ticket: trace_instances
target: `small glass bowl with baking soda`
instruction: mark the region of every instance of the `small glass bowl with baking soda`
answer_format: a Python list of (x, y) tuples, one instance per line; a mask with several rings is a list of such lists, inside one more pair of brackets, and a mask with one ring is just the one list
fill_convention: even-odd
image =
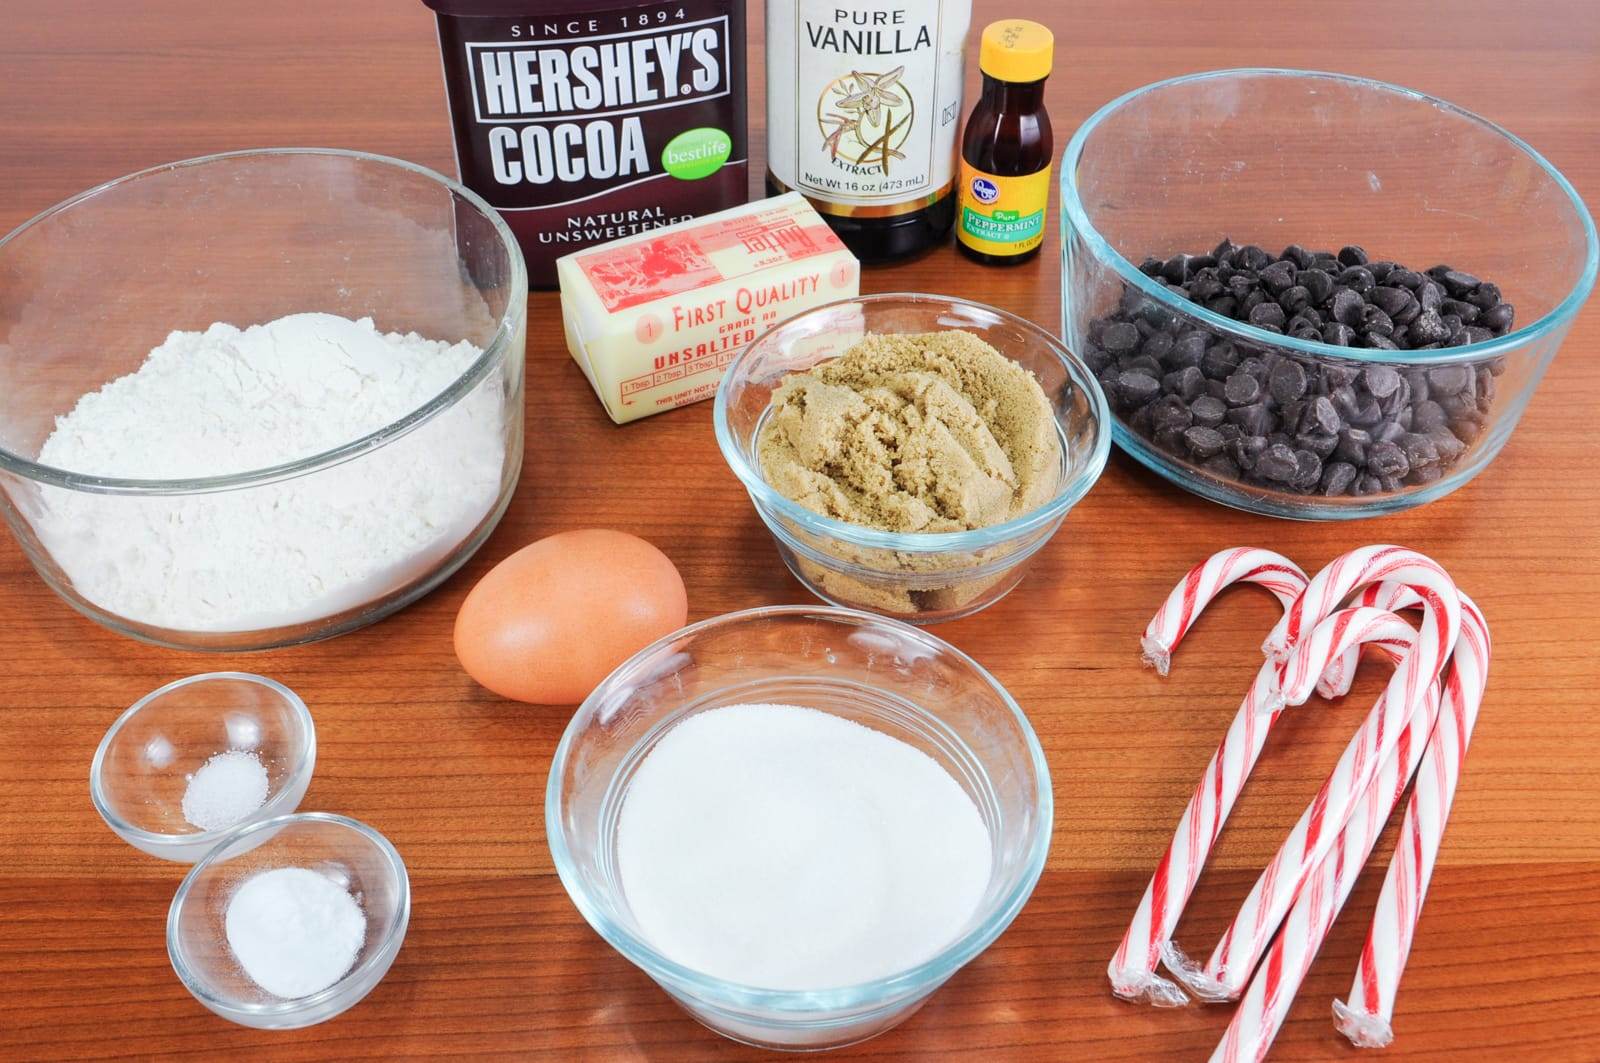
[[(1071, 509), (1093, 486), (1106, 464), (1110, 443), (1110, 419), (1105, 399), (1089, 368), (1048, 331), (1013, 313), (954, 297), (905, 293), (868, 296), (835, 302), (793, 317), (760, 336), (731, 364), (718, 390), (714, 412), (716, 433), (724, 458), (747, 490), (789, 570), (815, 595), (833, 604), (865, 610), (917, 624), (936, 623), (974, 614), (1002, 598), (1021, 582), (1031, 559), (1054, 535)], [(887, 531), (831, 516), (793, 500), (770, 483), (759, 454), (763, 431), (774, 412), (774, 394), (787, 377), (840, 356), (868, 336), (939, 333), (951, 330), (968, 332), (1033, 374), (1049, 405), (1060, 455), (1053, 492), (1046, 487), (1035, 507), (998, 523), (969, 530), (922, 532)]]

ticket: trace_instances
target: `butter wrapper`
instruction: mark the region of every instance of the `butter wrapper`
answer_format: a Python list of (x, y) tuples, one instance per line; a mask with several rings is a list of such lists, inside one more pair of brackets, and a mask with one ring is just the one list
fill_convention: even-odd
[(742, 349), (768, 329), (801, 311), (859, 294), (859, 264), (801, 195), (790, 193), (567, 255), (556, 262), (567, 345), (612, 419), (619, 424), (712, 397), (725, 368)]

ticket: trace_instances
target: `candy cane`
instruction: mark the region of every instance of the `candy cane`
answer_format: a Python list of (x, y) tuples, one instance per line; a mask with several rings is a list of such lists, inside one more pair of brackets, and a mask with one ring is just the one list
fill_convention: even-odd
[[(1270, 664), (1263, 664), (1223, 740), (1212, 757), (1143, 896), (1134, 917), (1107, 970), (1114, 993), (1126, 999), (1164, 1006), (1186, 1005), (1189, 999), (1171, 982), (1156, 973), (1163, 945), (1176, 925), (1211, 848), (1265, 742), (1273, 720), (1259, 718), (1257, 702), (1276, 687), (1276, 673)], [(1273, 592), (1286, 610), (1305, 588), (1307, 579), (1297, 566), (1279, 555), (1252, 547), (1221, 551), (1194, 568), (1178, 584), (1147, 627), (1141, 641), (1146, 661), (1166, 675), (1171, 653), (1198, 616), (1225, 586), (1241, 581), (1255, 583)]]
[(1258, 548), (1240, 547), (1218, 552), (1192, 569), (1173, 590), (1148, 625), (1141, 640), (1145, 661), (1165, 677), (1169, 671), (1171, 654), (1198, 616), (1223, 589), (1237, 582), (1251, 582), (1272, 591), (1286, 611), (1307, 587), (1307, 577), (1297, 565), (1278, 554)]
[(1211, 1058), (1212, 1063), (1259, 1063), (1264, 1059), (1315, 956), (1354, 885), (1391, 812), (1423, 756), (1423, 747), (1439, 711), (1440, 687), (1435, 680), (1424, 694), (1422, 710), (1401, 730), (1395, 749), (1383, 762), (1349, 819), (1300, 891), (1279, 933)]
[[(1402, 657), (1386, 689), (1346, 749), (1335, 768), (1265, 870), (1204, 967), (1199, 967), (1170, 941), (1163, 951), (1167, 966), (1198, 998), (1215, 1001), (1236, 999), (1303, 884), (1334, 844), (1334, 835), (1324, 827), (1347, 821), (1413, 716), (1426, 712), (1427, 690), (1437, 679), (1442, 657), (1454, 643), (1459, 622), (1459, 601), (1452, 584), (1448, 603), (1438, 603), (1434, 588), (1413, 586), (1426, 602), (1423, 628), (1419, 634), (1391, 613), (1389, 625), (1361, 622), (1359, 630), (1369, 638), (1401, 639), (1409, 632), (1416, 637), (1416, 647)], [(1358, 629), (1349, 616), (1372, 612), (1358, 609), (1329, 616), (1310, 637), (1310, 645), (1332, 652), (1342, 644), (1331, 633)], [(1312, 674), (1319, 674), (1332, 659), (1313, 664)], [(1420, 732), (1425, 735), (1433, 726), (1430, 721)]]
[(1333, 1002), (1337, 1028), (1358, 1047), (1385, 1047), (1393, 1041), (1392, 1022), (1398, 985), (1404, 972), (1452, 803), (1487, 681), (1491, 646), (1489, 631), (1480, 611), (1468, 597), (1462, 594), (1463, 627), (1445, 689), (1445, 708), (1426, 747), (1348, 1002)]
[[(1453, 582), (1438, 563), (1422, 554), (1398, 546), (1380, 545), (1361, 548), (1339, 557), (1314, 577), (1301, 597), (1288, 610), (1263, 643), (1263, 652), (1272, 660), (1283, 662), (1304, 633), (1314, 628), (1354, 591), (1367, 585), (1387, 581), (1412, 586), (1425, 601), (1431, 601), (1442, 625), (1436, 635), (1444, 645), (1440, 653), (1441, 661), (1453, 645), (1459, 625), (1459, 602)], [(1424, 640), (1432, 639), (1433, 633), (1424, 629)]]

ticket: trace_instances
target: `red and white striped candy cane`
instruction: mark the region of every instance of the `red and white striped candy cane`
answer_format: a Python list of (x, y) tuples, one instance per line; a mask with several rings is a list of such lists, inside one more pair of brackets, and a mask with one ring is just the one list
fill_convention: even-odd
[(1354, 885), (1387, 820), (1422, 757), (1428, 734), (1439, 713), (1440, 685), (1434, 681), (1425, 693), (1423, 709), (1401, 730), (1395, 749), (1387, 756), (1347, 822), (1298, 895), (1282, 927), (1211, 1058), (1212, 1063), (1259, 1063), (1264, 1059), (1315, 956)]
[(1168, 674), (1171, 654), (1198, 616), (1222, 590), (1238, 582), (1254, 583), (1272, 592), (1286, 611), (1307, 587), (1307, 577), (1298, 566), (1279, 554), (1259, 548), (1239, 547), (1220, 551), (1192, 569), (1173, 590), (1147, 626), (1141, 641), (1145, 661), (1163, 675)]
[[(1236, 999), (1305, 881), (1334, 844), (1333, 827), (1346, 821), (1390, 754), (1409, 720), (1423, 709), (1428, 689), (1437, 679), (1443, 657), (1454, 643), (1459, 624), (1459, 600), (1451, 585), (1447, 608), (1435, 612), (1435, 595), (1427, 588), (1418, 589), (1427, 604), (1421, 633), (1390, 613), (1390, 625), (1363, 624), (1362, 629), (1370, 639), (1396, 640), (1415, 636), (1416, 647), (1403, 655), (1389, 683), (1324, 784), (1254, 886), (1244, 905), (1203, 967), (1198, 966), (1171, 942), (1163, 952), (1168, 968), (1199, 998), (1215, 1001)], [(1319, 630), (1309, 637), (1332, 650), (1340, 644)], [(1323, 622), (1331, 630), (1345, 623), (1343, 613)], [(1319, 674), (1328, 662), (1313, 664)]]
[[(1302, 636), (1314, 629), (1353, 592), (1370, 584), (1388, 581), (1410, 586), (1426, 601), (1431, 601), (1437, 615), (1450, 621), (1449, 631), (1440, 630), (1439, 637), (1446, 642), (1441, 656), (1447, 656), (1459, 624), (1459, 604), (1453, 582), (1438, 563), (1422, 554), (1399, 546), (1377, 545), (1356, 549), (1333, 561), (1312, 579), (1305, 592), (1288, 610), (1263, 643), (1263, 651), (1270, 659), (1283, 662)], [(1432, 637), (1429, 631), (1423, 630), (1424, 640)]]
[(1479, 608), (1462, 594), (1462, 629), (1445, 687), (1444, 706), (1424, 754), (1348, 1002), (1334, 1001), (1337, 1028), (1358, 1047), (1385, 1047), (1393, 1041), (1392, 1022), (1397, 991), (1408, 957), (1487, 681), (1491, 648), (1490, 633)]
[[(1122, 998), (1165, 1006), (1181, 1006), (1189, 1001), (1179, 988), (1156, 973), (1162, 950), (1192, 892), (1208, 853), (1259, 755), (1273, 721), (1258, 714), (1258, 700), (1276, 687), (1276, 670), (1268, 663), (1259, 671), (1183, 813), (1169, 847), (1163, 855), (1107, 972), (1114, 992)], [(1272, 552), (1253, 548), (1237, 548), (1220, 552), (1194, 568), (1178, 584), (1147, 627), (1142, 640), (1146, 661), (1166, 675), (1171, 653), (1197, 617), (1224, 587), (1240, 581), (1256, 583), (1274, 593), (1286, 610), (1306, 587), (1306, 577), (1294, 563)]]

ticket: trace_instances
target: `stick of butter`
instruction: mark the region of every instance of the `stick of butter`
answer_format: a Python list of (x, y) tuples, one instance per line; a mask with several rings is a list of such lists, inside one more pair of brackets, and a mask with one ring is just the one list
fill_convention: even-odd
[(724, 369), (739, 351), (771, 327), (806, 309), (859, 294), (859, 264), (801, 195), (790, 193), (569, 254), (556, 262), (567, 345), (613, 420), (620, 424), (713, 396)]

